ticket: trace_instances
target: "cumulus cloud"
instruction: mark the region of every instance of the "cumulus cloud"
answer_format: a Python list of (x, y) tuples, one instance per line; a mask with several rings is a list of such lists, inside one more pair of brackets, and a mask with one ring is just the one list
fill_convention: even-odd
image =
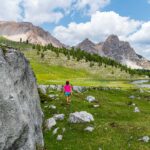
[(87, 13), (88, 14), (90, 14), (103, 7), (107, 5), (110, 1), (111, 0), (53, 0), (27, 0), (16, 0), (10, 1), (12, 0), (6, 0), (4, 1), (0, 0), (1, 3), (0, 8), (0, 19), (3, 20), (28, 21), (38, 25), (45, 23), (56, 23), (60, 21), (66, 14), (71, 14), (77, 11), (83, 11)]
[(92, 14), (96, 12), (97, 11), (110, 3), (110, 0), (93, 0), (95, 1), (91, 0), (76, 0), (75, 8), (78, 10), (82, 10), (87, 14)]
[(49, 0), (33, 0), (35, 1), (27, 0), (23, 0), (22, 7), (23, 5), (24, 11), (24, 21), (30, 21), (34, 23), (34, 24), (51, 23), (53, 22), (56, 23), (64, 16), (65, 12), (69, 9), (71, 5), (71, 1), (69, 0), (61, 1), (63, 0), (57, 0), (53, 1)]
[(146, 22), (141, 25), (141, 29), (140, 27), (139, 30), (130, 36), (129, 35), (129, 40), (132, 42), (134, 42), (142, 44), (150, 44), (150, 21), (148, 22)]
[(21, 1), (22, 0), (7, 0), (3, 1), (5, 0), (0, 0), (0, 5), (1, 3), (0, 8), (0, 20), (9, 20), (7, 21), (12, 20), (10, 21), (17, 20), (21, 20), (22, 18), (20, 14), (21, 14), (21, 7), (20, 9), (19, 5)]
[(74, 22), (70, 23), (67, 27), (62, 26), (58, 26), (54, 29), (53, 34), (56, 38), (57, 38), (62, 42), (66, 44), (73, 45), (77, 44), (79, 42), (88, 37), (89, 38), (94, 41), (97, 42), (104, 40), (108, 35), (112, 34), (116, 34), (122, 38), (122, 39), (125, 38), (137, 30), (142, 23), (142, 22), (131, 19), (127, 17), (123, 17), (116, 13), (112, 11), (108, 12), (101, 12), (97, 11), (96, 13), (91, 16), (91, 20), (89, 22), (81, 23), (78, 24)]

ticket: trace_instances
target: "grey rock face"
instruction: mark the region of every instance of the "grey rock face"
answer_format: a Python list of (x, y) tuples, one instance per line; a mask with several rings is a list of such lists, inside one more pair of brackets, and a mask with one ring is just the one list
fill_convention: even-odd
[(97, 49), (95, 48), (95, 44), (88, 39), (86, 39), (80, 43), (75, 47), (77, 48), (81, 48), (79, 49), (84, 50), (91, 53), (97, 53)]
[(43, 146), (42, 123), (42, 113), (40, 105), (39, 97), (37, 89), (36, 81), (27, 61), (23, 55), (23, 54), (19, 52), (12, 49), (8, 50), (5, 55), (0, 48), (0, 150), (35, 150), (37, 145)]

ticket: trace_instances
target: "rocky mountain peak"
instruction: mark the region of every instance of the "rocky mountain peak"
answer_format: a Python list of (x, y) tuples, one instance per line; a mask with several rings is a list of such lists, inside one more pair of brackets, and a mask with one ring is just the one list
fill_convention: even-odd
[(79, 49), (84, 50), (91, 53), (96, 53), (97, 49), (96, 51), (95, 44), (94, 43), (87, 38), (84, 40), (75, 47), (77, 48), (81, 48)]
[(83, 50), (87, 51), (91, 53), (96, 53), (102, 56), (108, 57), (113, 59), (119, 62), (120, 63), (125, 64), (130, 67), (135, 68), (143, 68), (147, 69), (150, 68), (150, 62), (141, 56), (137, 54), (131, 46), (129, 42), (124, 41), (120, 41), (117, 35), (111, 34), (113, 35), (108, 36), (106, 40), (97, 44), (95, 44), (88, 39), (86, 39), (77, 46), (78, 47)]
[(112, 43), (119, 43), (119, 39), (117, 35), (113, 35), (113, 34), (109, 36), (108, 37), (105, 42)]

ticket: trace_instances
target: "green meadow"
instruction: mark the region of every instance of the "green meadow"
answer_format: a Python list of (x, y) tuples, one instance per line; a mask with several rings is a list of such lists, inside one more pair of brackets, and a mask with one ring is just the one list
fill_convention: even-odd
[[(44, 98), (43, 99), (41, 95), (42, 104), (42, 108), (45, 115), (45, 120), (51, 117), (55, 114), (59, 114), (61, 113), (65, 114), (65, 119), (62, 121), (57, 121), (57, 125), (50, 130), (44, 129), (45, 149), (48, 150), (99, 150), (100, 147), (103, 150), (150, 150), (150, 143), (146, 143), (142, 141), (139, 141), (139, 139), (146, 135), (150, 136), (150, 125), (149, 127), (150, 119), (150, 99), (149, 101), (150, 95), (146, 90), (144, 93), (140, 93), (138, 89), (134, 89), (130, 90), (89, 90), (83, 93), (73, 93), (70, 105), (66, 105), (65, 98), (62, 92), (50, 91), (46, 94), (59, 94), (58, 99), (54, 100)], [(90, 123), (76, 124), (72, 124), (68, 122), (69, 114), (76, 111), (86, 111), (92, 114), (94, 118), (94, 121)], [(95, 97), (97, 101), (93, 103), (90, 103), (85, 100), (88, 95), (91, 95)], [(94, 127), (94, 132), (88, 132), (83, 130), (88, 126)], [(134, 103), (139, 108), (141, 112), (137, 113), (133, 112), (135, 106), (131, 105)], [(58, 134), (64, 135), (62, 141), (57, 141), (56, 139)], [(55, 135), (52, 134), (53, 130), (57, 127), (59, 128), (58, 133)], [(49, 108), (50, 105), (56, 105), (56, 110)], [(99, 103), (100, 107), (96, 108), (92, 106)], [(128, 97), (132, 95), (136, 96), (133, 100)], [(64, 127), (66, 132), (61, 131)]]

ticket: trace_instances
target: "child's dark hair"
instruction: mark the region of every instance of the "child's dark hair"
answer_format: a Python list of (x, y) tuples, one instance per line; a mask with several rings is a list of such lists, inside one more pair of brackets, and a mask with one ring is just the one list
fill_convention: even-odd
[(66, 81), (66, 85), (69, 85), (69, 81)]

